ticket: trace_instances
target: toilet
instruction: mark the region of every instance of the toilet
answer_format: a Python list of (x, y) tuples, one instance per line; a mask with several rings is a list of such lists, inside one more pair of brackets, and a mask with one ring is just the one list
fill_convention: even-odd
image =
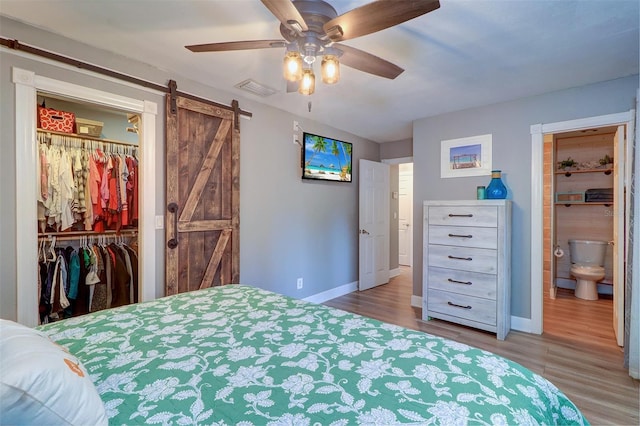
[(608, 242), (602, 241), (580, 240), (569, 240), (570, 253), (572, 265), (570, 271), (577, 281), (575, 291), (575, 296), (582, 299), (589, 300), (598, 300), (597, 283), (605, 277), (605, 272), (604, 263)]

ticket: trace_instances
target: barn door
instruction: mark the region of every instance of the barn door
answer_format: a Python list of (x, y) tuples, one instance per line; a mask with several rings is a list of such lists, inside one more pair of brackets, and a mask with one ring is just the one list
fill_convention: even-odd
[(239, 282), (239, 143), (240, 137), (237, 115), (231, 110), (175, 95), (167, 95), (166, 139), (166, 295), (180, 293), (215, 286)]

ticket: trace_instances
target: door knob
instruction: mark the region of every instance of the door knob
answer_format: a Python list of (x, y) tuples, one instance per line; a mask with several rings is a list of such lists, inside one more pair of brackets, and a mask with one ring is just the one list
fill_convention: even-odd
[(369, 235), (370, 235), (370, 233), (364, 229), (361, 229), (360, 232), (360, 234)]

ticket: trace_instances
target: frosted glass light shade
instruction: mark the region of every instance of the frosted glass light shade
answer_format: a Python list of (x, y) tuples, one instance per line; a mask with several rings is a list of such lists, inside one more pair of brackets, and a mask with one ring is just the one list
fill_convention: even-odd
[(298, 91), (301, 94), (306, 95), (310, 95), (314, 93), (315, 89), (315, 76), (312, 69), (304, 69), (302, 73), (302, 78), (299, 84)]
[(302, 78), (302, 74), (303, 68), (302, 58), (299, 52), (295, 51), (288, 51), (284, 57), (283, 70), (283, 74), (285, 79), (293, 82), (298, 81)]
[(325, 55), (322, 60), (321, 66), (322, 70), (322, 79), (323, 83), (328, 84), (334, 84), (338, 82), (340, 77), (340, 73), (339, 62), (338, 57), (334, 55)]

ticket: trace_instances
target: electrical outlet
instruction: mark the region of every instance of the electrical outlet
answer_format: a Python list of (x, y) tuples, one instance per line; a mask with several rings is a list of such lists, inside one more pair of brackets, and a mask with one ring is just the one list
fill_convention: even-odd
[(298, 122), (294, 120), (293, 123), (293, 131), (298, 131), (298, 126), (299, 128)]
[(303, 288), (303, 278), (298, 278), (297, 281), (297, 288), (298, 290)]

